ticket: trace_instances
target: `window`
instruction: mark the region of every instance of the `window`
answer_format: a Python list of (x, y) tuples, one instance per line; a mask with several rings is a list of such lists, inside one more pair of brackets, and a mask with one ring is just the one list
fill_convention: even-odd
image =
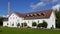
[(11, 25), (14, 26), (14, 23)]
[(31, 17), (34, 15), (30, 14)]
[(29, 24), (29, 21), (28, 22)]
[(39, 14), (36, 15), (41, 16), (40, 12)]
[(46, 15), (44, 14), (46, 13), (41, 13), (42, 16)]
[(17, 17), (16, 18), (17, 20)]
[(37, 16), (37, 14), (32, 15), (35, 16)]
[(14, 20), (14, 17), (13, 18)]
[(39, 24), (39, 19), (38, 22)]
[(28, 14), (27, 16), (29, 16)]
[(12, 26), (14, 26), (14, 22), (13, 21)]
[(7, 24), (8, 26), (8, 23)]

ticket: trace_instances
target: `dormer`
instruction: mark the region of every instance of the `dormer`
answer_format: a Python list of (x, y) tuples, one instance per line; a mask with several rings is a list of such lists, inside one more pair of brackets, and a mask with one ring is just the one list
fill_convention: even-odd
[(46, 13), (41, 13), (42, 16), (46, 15), (44, 14)]
[(34, 14), (30, 14), (31, 18), (33, 15)]
[(34, 16), (37, 16), (37, 14), (34, 14)]

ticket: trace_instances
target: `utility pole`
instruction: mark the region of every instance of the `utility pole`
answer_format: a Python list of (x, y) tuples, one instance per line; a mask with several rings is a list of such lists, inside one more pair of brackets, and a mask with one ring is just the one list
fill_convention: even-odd
[(8, 18), (10, 15), (10, 0), (8, 0)]

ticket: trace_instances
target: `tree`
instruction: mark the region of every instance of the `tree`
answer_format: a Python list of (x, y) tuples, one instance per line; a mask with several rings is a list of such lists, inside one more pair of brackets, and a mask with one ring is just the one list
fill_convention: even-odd
[(36, 22), (34, 22), (33, 21), (32, 26), (37, 26)]
[(55, 12), (56, 18), (56, 28), (60, 28), (60, 12), (55, 11), (57, 12)]
[(3, 19), (5, 18), (1, 17), (0, 18), (0, 26), (4, 25), (3, 24)]

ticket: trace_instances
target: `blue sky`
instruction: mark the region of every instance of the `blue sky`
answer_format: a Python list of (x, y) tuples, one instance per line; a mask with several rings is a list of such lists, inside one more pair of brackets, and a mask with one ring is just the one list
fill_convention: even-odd
[[(52, 8), (52, 6), (57, 5), (55, 4), (60, 4), (60, 0), (10, 0), (10, 10), (11, 14), (13, 12), (18, 12), (25, 13), (38, 11), (44, 10), (48, 10)], [(8, 0), (0, 0), (0, 15), (7, 15), (8, 11)]]

